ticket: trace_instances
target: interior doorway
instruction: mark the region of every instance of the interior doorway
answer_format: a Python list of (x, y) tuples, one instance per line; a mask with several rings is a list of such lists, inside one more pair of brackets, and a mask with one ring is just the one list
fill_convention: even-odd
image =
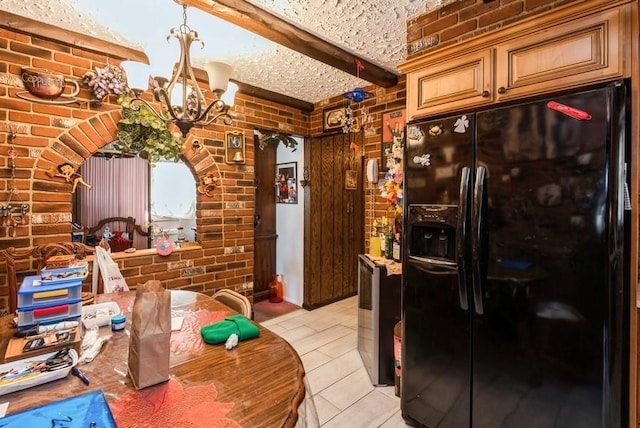
[(277, 245), (276, 217), (275, 178), (277, 146), (273, 144), (267, 144), (264, 148), (260, 149), (258, 135), (254, 135), (255, 155), (255, 202), (254, 225), (254, 270), (253, 275), (254, 303), (269, 298), (269, 285), (276, 271)]

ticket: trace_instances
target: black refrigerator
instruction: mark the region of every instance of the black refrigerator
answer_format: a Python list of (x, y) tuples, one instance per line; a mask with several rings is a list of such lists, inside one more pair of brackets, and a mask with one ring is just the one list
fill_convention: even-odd
[(627, 427), (628, 420), (629, 212), (626, 159), (629, 153), (629, 82), (620, 81), (552, 98), (407, 124), (405, 145), (402, 316), (402, 375), (401, 406), (403, 418), (412, 425), (428, 427), (519, 428), (602, 428)]

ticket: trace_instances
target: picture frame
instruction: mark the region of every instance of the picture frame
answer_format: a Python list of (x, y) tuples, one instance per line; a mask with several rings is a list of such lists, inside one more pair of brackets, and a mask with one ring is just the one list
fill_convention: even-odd
[(356, 190), (358, 187), (358, 175), (357, 170), (346, 170), (345, 173), (345, 189), (348, 190)]
[(275, 198), (276, 203), (297, 204), (298, 202), (298, 192), (297, 169), (297, 162), (289, 162), (289, 163), (276, 164)]
[(230, 164), (245, 164), (245, 139), (244, 134), (239, 131), (226, 131), (225, 134), (225, 163)]
[(346, 111), (345, 107), (335, 107), (333, 108), (328, 108), (323, 110), (323, 132), (332, 131), (337, 130), (342, 128), (342, 121), (346, 115)]
[(381, 125), (382, 131), (381, 154), (381, 170), (387, 171), (388, 158), (393, 148), (394, 141), (398, 141), (404, 144), (404, 133), (406, 122), (406, 109), (398, 109), (387, 111), (382, 113), (382, 121)]

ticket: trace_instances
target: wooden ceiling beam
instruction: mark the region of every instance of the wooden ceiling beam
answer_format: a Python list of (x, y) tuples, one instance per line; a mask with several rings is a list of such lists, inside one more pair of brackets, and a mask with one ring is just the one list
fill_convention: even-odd
[(148, 63), (148, 59), (145, 53), (139, 50), (127, 47), (59, 27), (41, 22), (4, 11), (0, 11), (0, 28), (4, 28), (25, 34), (33, 35), (58, 42), (60, 42), (102, 54), (121, 59), (128, 59), (145, 63)]
[[(182, 4), (195, 7), (203, 11), (268, 39), (274, 42), (331, 66), (351, 75), (357, 76), (376, 85), (387, 88), (397, 85), (398, 76), (376, 64), (372, 63), (349, 52), (319, 37), (288, 22), (268, 11), (254, 5), (245, 0), (181, 0)], [(355, 60), (360, 61), (365, 68), (358, 73)]]
[[(124, 60), (132, 60), (148, 64), (149, 60), (146, 54), (139, 50), (127, 47), (76, 32), (51, 25), (4, 11), (0, 11), (0, 28), (5, 28), (9, 30), (31, 35), (93, 51), (99, 53), (106, 53), (110, 56)], [(292, 107), (308, 113), (314, 110), (313, 104), (308, 102), (287, 96), (241, 82), (236, 81), (239, 87), (239, 92), (265, 100)], [(194, 69), (197, 79), (208, 83), (208, 77), (203, 70)]]
[[(314, 104), (312, 103), (295, 98), (271, 91), (242, 82), (235, 79), (229, 79), (238, 85), (238, 92), (264, 100), (291, 107), (298, 109), (305, 113), (311, 113), (314, 109)], [(198, 68), (193, 68), (196, 80), (205, 84), (206, 86), (208, 83), (208, 76), (205, 70)]]
[(238, 92), (241, 93), (268, 101), (274, 102), (278, 104), (284, 105), (298, 109), (305, 113), (310, 113), (314, 111), (314, 104), (312, 103), (295, 98), (271, 91), (232, 79), (230, 79), (238, 85)]

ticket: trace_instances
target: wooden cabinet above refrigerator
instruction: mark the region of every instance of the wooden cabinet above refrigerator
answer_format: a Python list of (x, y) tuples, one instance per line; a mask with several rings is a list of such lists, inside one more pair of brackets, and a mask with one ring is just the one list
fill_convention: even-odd
[(631, 3), (599, 0), (574, 3), (457, 44), (430, 52), (401, 64), (399, 69), (407, 74), (407, 105), (408, 121), (442, 113), (478, 107), (515, 99), (572, 89), (594, 83), (630, 76)]

